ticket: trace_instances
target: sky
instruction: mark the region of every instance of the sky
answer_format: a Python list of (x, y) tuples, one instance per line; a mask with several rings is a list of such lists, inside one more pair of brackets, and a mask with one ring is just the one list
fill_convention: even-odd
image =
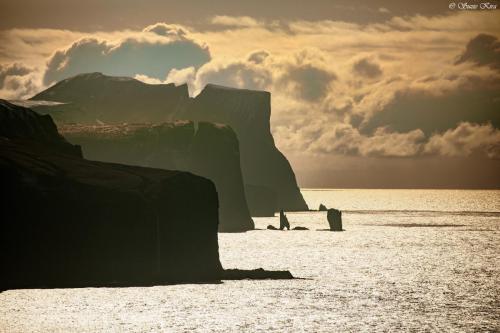
[(498, 9), (462, 9), (463, 2), (380, 0), (358, 1), (308, 0), (268, 1), (171, 1), (91, 0), (87, 1), (37, 0), (0, 0), (0, 98), (11, 99), (28, 98), (62, 79), (81, 73), (98, 71), (111, 75), (130, 76), (148, 83), (188, 83), (190, 92), (195, 97), (207, 83), (270, 91), (272, 95), (272, 130), (277, 147), (290, 159), (301, 187), (352, 188), (500, 188), (500, 7), (494, 0)]

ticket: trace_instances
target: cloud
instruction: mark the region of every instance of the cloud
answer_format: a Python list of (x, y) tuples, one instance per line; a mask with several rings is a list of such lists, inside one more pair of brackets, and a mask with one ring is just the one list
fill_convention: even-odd
[(365, 58), (366, 59), (361, 59), (354, 63), (353, 67), (353, 71), (357, 74), (358, 74), (364, 77), (371, 78), (376, 78), (382, 75), (382, 71), (379, 65)]
[(142, 30), (144, 31), (142, 32), (149, 32), (162, 36), (168, 37), (172, 37), (181, 38), (179, 39), (187, 38), (188, 34), (188, 30), (183, 27), (179, 25), (162, 23), (156, 23), (156, 24), (148, 26)]
[(270, 53), (266, 51), (255, 51), (248, 56), (247, 60), (256, 64), (262, 64), (265, 60), (267, 58), (270, 56)]
[(450, 156), (454, 157), (461, 156), (468, 156), (476, 152), (480, 152), (491, 158), (500, 159), (500, 130), (489, 124), (482, 125), (463, 122), (458, 125), (455, 129), (451, 129), (441, 134), (434, 134), (426, 145), (424, 152), (432, 154), (439, 154), (445, 156)]
[(156, 78), (152, 78), (146, 75), (140, 74), (136, 74), (134, 77), (135, 79), (143, 82), (149, 84), (160, 84), (165, 83), (161, 80)]
[[(126, 76), (145, 75), (152, 78), (163, 79), (171, 69), (177, 68), (179, 69), (191, 66), (198, 67), (209, 61), (211, 57), (207, 47), (185, 37), (181, 31), (179, 38), (170, 38), (151, 39), (143, 38), (127, 38), (114, 42), (92, 38), (84, 38), (74, 43), (69, 47), (55, 52), (48, 62), (44, 77), (44, 83), (49, 84), (77, 74), (88, 72), (101, 72), (111, 75)], [(152, 30), (166, 27), (157, 25)]]
[(19, 63), (12, 63), (14, 64), (2, 65), (0, 63), (0, 94), (1, 98), (10, 99), (26, 98), (39, 91), (41, 85), (40, 82), (40, 73), (31, 68)]
[(316, 139), (310, 140), (309, 151), (324, 154), (359, 155), (363, 156), (392, 157), (410, 157), (418, 155), (420, 153), (425, 137), (424, 133), (420, 130), (415, 130), (404, 133), (392, 132), (385, 128), (379, 128), (372, 136), (367, 136), (360, 133), (356, 128), (349, 124), (343, 123), (331, 123), (314, 130), (309, 129), (309, 133), (321, 133)]
[(292, 65), (288, 65), (284, 73), (279, 80), (278, 85), (283, 86), (292, 91), (293, 94), (305, 100), (313, 102), (321, 100), (325, 97), (332, 82), (336, 79), (336, 75), (328, 70), (316, 67), (312, 64), (301, 64), (299, 65), (296, 64)]
[(460, 64), (465, 62), (470, 61), (478, 65), (487, 65), (500, 70), (500, 42), (497, 37), (491, 35), (485, 34), (480, 34), (475, 37), (469, 41), (464, 52), (461, 55), (456, 62), (456, 64)]
[(196, 74), (196, 78), (194, 83), (195, 87), (194, 91), (199, 92), (206, 84), (211, 83), (233, 87), (258, 90), (264, 90), (268, 89), (272, 81), (272, 74), (266, 67), (247, 61), (234, 61), (232, 62), (212, 62), (201, 67)]
[(206, 84), (210, 83), (246, 89), (278, 91), (282, 94), (287, 94), (291, 98), (312, 102), (320, 102), (326, 95), (337, 77), (325, 64), (320, 52), (313, 50), (302, 50), (289, 56), (277, 57), (266, 51), (253, 51), (241, 60), (219, 61), (213, 61), (202, 66), (194, 76), (190, 75), (188, 83), (194, 86), (192, 90), (198, 93)]
[(225, 16), (221, 15), (223, 16), (216, 16), (212, 18), (211, 23), (215, 25), (218, 25), (232, 27), (238, 27), (242, 28), (253, 27), (259, 26), (260, 24), (258, 21), (251, 17), (247, 16), (238, 16), (240, 17), (232, 16)]
[(24, 76), (32, 72), (32, 69), (18, 63), (13, 63), (15, 64), (4, 65), (0, 64), (0, 89), (4, 87), (5, 81), (9, 76)]

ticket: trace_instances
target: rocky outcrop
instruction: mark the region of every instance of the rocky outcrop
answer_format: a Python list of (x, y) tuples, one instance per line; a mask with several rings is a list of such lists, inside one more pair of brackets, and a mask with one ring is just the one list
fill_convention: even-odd
[(0, 289), (42, 287), (81, 287), (86, 286), (159, 284), (173, 282), (213, 281), (221, 278), (223, 271), (219, 260), (217, 235), (218, 221), (218, 199), (213, 182), (186, 172), (154, 169), (91, 161), (81, 159), (78, 148), (68, 143), (58, 134), (50, 117), (39, 116), (30, 110), (0, 101), (0, 174), (2, 198), (0, 241), (2, 247), (0, 253), (2, 272), (0, 279)]
[(331, 231), (343, 231), (342, 226), (342, 212), (339, 210), (335, 209), (331, 208), (333, 209), (328, 209), (327, 216), (327, 218), (330, 228)]
[(291, 230), (297, 230), (299, 231), (310, 230), (306, 227), (298, 226), (296, 227), (295, 227)]
[(93, 160), (111, 162), (172, 170), (179, 170), (188, 171), (207, 178), (214, 182), (219, 196), (219, 231), (226, 232), (240, 232), (255, 229), (246, 202), (241, 172), (238, 139), (229, 126), (203, 122), (195, 123), (188, 121), (178, 121), (173, 123), (120, 125), (64, 125), (59, 127), (61, 132), (70, 142), (82, 145), (85, 158)]
[[(227, 124), (234, 129), (238, 137), (240, 145), (241, 166), (244, 183), (268, 189), (276, 194), (276, 204), (269, 214), (267, 198), (249, 195), (248, 202), (252, 215), (260, 216), (264, 213), (269, 216), (282, 209), (292, 211), (308, 209), (299, 189), (292, 169), (288, 161), (276, 147), (270, 131), (270, 96), (269, 92), (227, 88), (208, 84), (196, 98), (189, 98), (186, 84), (176, 87), (172, 85), (149, 85), (130, 78), (110, 77), (97, 73), (79, 75), (62, 81), (32, 98), (32, 104), (39, 100), (39, 106), (35, 105), (37, 112), (50, 114), (60, 123), (85, 123), (89, 124), (106, 123), (159, 122), (177, 120), (207, 121)], [(44, 100), (64, 103), (58, 105), (42, 102)], [(246, 193), (253, 193), (251, 189), (246, 188)]]
[(222, 279), (227, 280), (255, 279), (294, 279), (293, 275), (288, 271), (267, 271), (263, 269), (259, 268), (254, 270), (245, 270), (229, 269), (225, 270), (222, 274)]
[(317, 210), (322, 211), (327, 211), (328, 210), (326, 206), (322, 204), (320, 204), (319, 207), (319, 209)]

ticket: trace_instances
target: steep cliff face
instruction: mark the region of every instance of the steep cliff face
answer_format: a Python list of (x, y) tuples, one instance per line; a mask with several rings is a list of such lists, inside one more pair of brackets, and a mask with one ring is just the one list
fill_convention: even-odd
[[(118, 285), (139, 285), (186, 281), (206, 281), (219, 279), (222, 271), (218, 254), (218, 199), (213, 183), (207, 179), (184, 172), (162, 170), (89, 161), (60, 147), (74, 147), (60, 137), (49, 117), (41, 117), (28, 109), (13, 106), (0, 100), (0, 174), (2, 201), (0, 232), (2, 274), (0, 278), (0, 289), (40, 287), (68, 287)], [(26, 128), (38, 129), (31, 134), (25, 131)], [(39, 140), (39, 133), (45, 133), (44, 140)]]
[(249, 209), (252, 213), (252, 216), (261, 217), (274, 216), (277, 206), (278, 208), (277, 200), (277, 196), (275, 192), (268, 187), (245, 184), (245, 193), (249, 207)]
[[(292, 169), (288, 161), (276, 147), (270, 131), (270, 100), (271, 96), (269, 92), (227, 88), (214, 85), (207, 85), (203, 91), (185, 108), (179, 110), (175, 118), (222, 122), (231, 126), (237, 134), (240, 141), (240, 146), (242, 170), (245, 183), (268, 188), (276, 193), (276, 210), (307, 210), (308, 208), (300, 192)], [(248, 205), (252, 207), (265, 205), (265, 202), (253, 202)]]
[(203, 122), (198, 123), (177, 121), (173, 123), (165, 123), (153, 125), (148, 124), (87, 126), (83, 125), (65, 125), (60, 127), (61, 132), (70, 142), (80, 144), (83, 148), (85, 157), (92, 160), (104, 161), (174, 170), (188, 171), (210, 179), (215, 183), (219, 198), (219, 231), (226, 232), (239, 232), (255, 229), (248, 209), (245, 197), (240, 165), (239, 145), (235, 134), (231, 128), (227, 126)]
[(26, 108), (12, 104), (4, 100), (0, 100), (0, 135), (5, 138), (19, 140), (25, 140), (34, 141), (40, 144), (46, 145), (59, 152), (81, 157), (82, 156), (80, 147), (69, 143), (59, 134), (56, 126), (49, 115), (40, 115)]
[[(47, 100), (64, 103), (59, 105), (40, 105), (35, 107), (38, 112), (51, 114), (59, 123), (67, 123), (71, 122), (93, 124), (99, 123), (148, 122), (157, 122), (175, 120), (183, 120), (206, 121), (227, 124), (235, 130), (240, 144), (241, 165), (244, 183), (268, 188), (276, 194), (276, 206), (273, 210), (307, 210), (307, 206), (298, 188), (294, 173), (288, 161), (276, 147), (270, 129), (270, 96), (269, 92), (238, 89), (209, 85), (195, 98), (188, 98), (187, 86), (159, 85), (150, 85), (128, 78), (109, 77), (98, 73), (90, 73), (77, 76), (63, 81), (33, 97), (33, 101)], [(257, 202), (249, 202), (250, 207), (267, 207), (268, 203), (256, 195)], [(259, 215), (255, 210), (250, 213)]]

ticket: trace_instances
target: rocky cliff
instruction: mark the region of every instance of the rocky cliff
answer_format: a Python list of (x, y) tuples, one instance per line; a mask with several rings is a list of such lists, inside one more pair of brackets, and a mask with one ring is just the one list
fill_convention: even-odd
[(172, 282), (217, 280), (221, 277), (222, 269), (219, 259), (217, 234), (218, 222), (218, 200), (213, 182), (189, 173), (89, 161), (80, 157), (79, 148), (68, 143), (58, 134), (50, 117), (40, 116), (28, 109), (15, 106), (0, 99), (0, 173), (2, 200), (0, 237), (2, 274), (0, 278), (0, 289), (40, 287), (70, 287), (116, 285), (142, 285)]
[(80, 147), (75, 145), (69, 144), (59, 133), (56, 126), (49, 115), (40, 115), (26, 108), (12, 104), (4, 100), (0, 100), (0, 135), (4, 138), (21, 141), (26, 141), (35, 142), (42, 145), (49, 146), (54, 150), (74, 156), (81, 157), (82, 155)]
[[(297, 210), (307, 210), (308, 208), (297, 185), (294, 173), (288, 161), (276, 147), (270, 130), (271, 96), (269, 92), (240, 89), (234, 89), (209, 84), (204, 89), (187, 107), (181, 109), (175, 117), (179, 119), (187, 119), (222, 122), (231, 126), (237, 134), (240, 141), (240, 146), (242, 170), (245, 183), (270, 189), (276, 194), (276, 203), (275, 212), (282, 209), (290, 211)], [(251, 207), (260, 207), (266, 204), (265, 199), (260, 202), (253, 202), (248, 205)]]
[(236, 135), (229, 126), (203, 122), (195, 123), (187, 121), (178, 121), (169, 123), (156, 124), (88, 125), (60, 125), (60, 132), (71, 142), (82, 146), (85, 157), (92, 160), (105, 161), (165, 169), (188, 171), (212, 180), (215, 184), (219, 197), (219, 231), (226, 232), (239, 232), (255, 229), (248, 209), (245, 197), (240, 165), (240, 158), (238, 141)]
[[(253, 195), (256, 186), (276, 195), (276, 206), (270, 210), (308, 210), (307, 206), (298, 188), (294, 173), (288, 161), (276, 147), (270, 129), (270, 96), (269, 92), (238, 89), (209, 85), (195, 98), (189, 98), (186, 84), (176, 87), (172, 85), (151, 85), (129, 78), (109, 77), (96, 72), (77, 76), (62, 81), (50, 88), (33, 97), (31, 101), (38, 112), (51, 114), (58, 123), (108, 124), (142, 122), (156, 122), (176, 120), (186, 120), (205, 121), (228, 124), (236, 131), (240, 145), (241, 165), (244, 183), (254, 187), (246, 186), (245, 190), (248, 196), (248, 202), (252, 215), (269, 215), (269, 202), (257, 195)], [(51, 101), (63, 103), (56, 105), (41, 101)]]

